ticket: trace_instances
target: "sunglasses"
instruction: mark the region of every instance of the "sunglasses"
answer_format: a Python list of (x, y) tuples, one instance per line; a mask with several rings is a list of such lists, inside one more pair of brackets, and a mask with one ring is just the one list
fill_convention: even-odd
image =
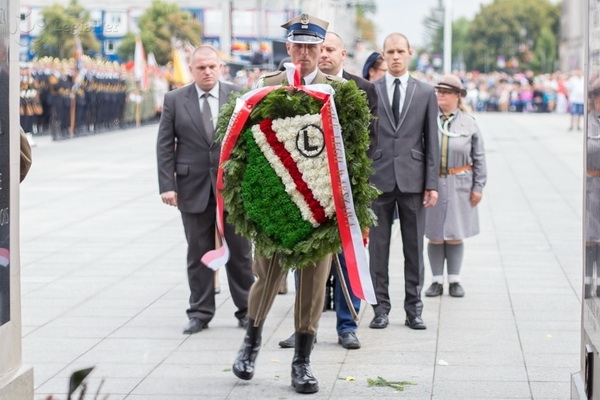
[(436, 93), (438, 94), (447, 95), (453, 94), (457, 94), (457, 92), (452, 90), (446, 89), (436, 89)]

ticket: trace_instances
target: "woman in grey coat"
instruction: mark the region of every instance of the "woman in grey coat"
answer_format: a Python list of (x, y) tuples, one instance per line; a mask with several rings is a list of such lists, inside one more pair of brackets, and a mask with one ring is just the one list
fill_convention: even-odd
[(459, 78), (452, 75), (444, 75), (436, 87), (437, 96), (440, 113), (438, 121), (440, 144), (440, 169), (438, 189), (438, 202), (435, 206), (426, 210), (426, 222), (425, 235), (429, 240), (427, 252), (433, 276), (433, 282), (426, 292), (426, 296), (433, 297), (443, 294), (444, 272), (444, 265), (446, 263), (450, 297), (464, 297), (464, 290), (460, 284), (460, 273), (464, 250), (463, 239), (479, 234), (479, 220), (476, 206), (482, 198), (482, 190), (486, 182), (487, 174), (483, 141), (479, 128), (474, 118), (465, 111), (460, 100), (467, 94)]

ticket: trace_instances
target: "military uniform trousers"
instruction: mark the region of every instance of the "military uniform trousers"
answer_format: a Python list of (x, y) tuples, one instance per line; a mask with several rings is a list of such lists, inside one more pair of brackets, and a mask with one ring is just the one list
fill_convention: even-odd
[[(312, 266), (308, 266), (298, 270), (298, 282), (295, 301), (295, 331), (299, 333), (316, 334), (318, 325), (323, 309), (326, 282), (330, 272), (332, 256), (330, 254)], [(257, 278), (250, 290), (248, 305), (248, 317), (258, 323), (265, 319), (279, 290), (282, 280), (286, 275), (279, 263), (279, 256), (275, 255), (274, 261), (271, 265), (271, 259), (263, 256), (256, 256), (253, 266), (253, 272)]]

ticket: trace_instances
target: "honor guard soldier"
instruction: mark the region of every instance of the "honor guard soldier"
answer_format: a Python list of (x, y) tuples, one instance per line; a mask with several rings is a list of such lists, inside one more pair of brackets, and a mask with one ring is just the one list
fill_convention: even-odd
[[(297, 393), (314, 393), (319, 390), (318, 383), (311, 370), (310, 358), (318, 325), (323, 309), (326, 281), (329, 275), (333, 255), (329, 254), (313, 265), (298, 269), (298, 288), (296, 292), (295, 311), (295, 353), (292, 363), (291, 382)], [(233, 366), (233, 372), (239, 379), (248, 380), (253, 378), (256, 358), (260, 349), (263, 325), (286, 272), (281, 268), (279, 254), (275, 253), (272, 259), (259, 254), (255, 256), (253, 270), (258, 279), (254, 283), (249, 294), (248, 309), (249, 324), (244, 340)], [(303, 84), (327, 84), (342, 79), (324, 74), (317, 68), (322, 44), (324, 40), (328, 23), (307, 14), (303, 14), (281, 26), (287, 30), (286, 48), (292, 62), (300, 65), (300, 74)], [(257, 83), (256, 87), (287, 84), (287, 72), (279, 71), (262, 76)]]

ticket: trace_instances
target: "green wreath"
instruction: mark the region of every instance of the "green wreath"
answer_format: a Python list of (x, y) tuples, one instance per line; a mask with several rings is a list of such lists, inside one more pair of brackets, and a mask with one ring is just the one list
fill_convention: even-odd
[[(277, 194), (282, 192), (276, 187), (283, 185), (254, 141), (250, 128), (268, 118), (277, 119), (309, 114), (318, 114), (323, 104), (302, 91), (281, 87), (269, 93), (253, 110), (244, 127), (228, 161), (223, 164), (223, 177), (224, 187), (222, 194), (228, 215), (227, 221), (235, 226), (237, 232), (253, 241), (256, 253), (268, 257), (278, 252), (282, 269), (302, 268), (324, 258), (327, 254), (339, 252), (341, 246), (336, 215), (314, 229), (310, 224), (293, 224), (299, 212), (290, 201)], [(363, 232), (375, 224), (376, 218), (370, 207), (372, 201), (380, 192), (369, 182), (369, 177), (373, 172), (371, 160), (366, 156), (369, 145), (369, 126), (371, 118), (366, 95), (353, 81), (341, 82), (334, 81), (331, 85), (335, 91), (334, 100), (342, 130), (342, 134), (356, 217)], [(217, 140), (222, 140), (234, 110), (236, 99), (242, 94), (237, 94), (221, 110), (218, 121)]]

